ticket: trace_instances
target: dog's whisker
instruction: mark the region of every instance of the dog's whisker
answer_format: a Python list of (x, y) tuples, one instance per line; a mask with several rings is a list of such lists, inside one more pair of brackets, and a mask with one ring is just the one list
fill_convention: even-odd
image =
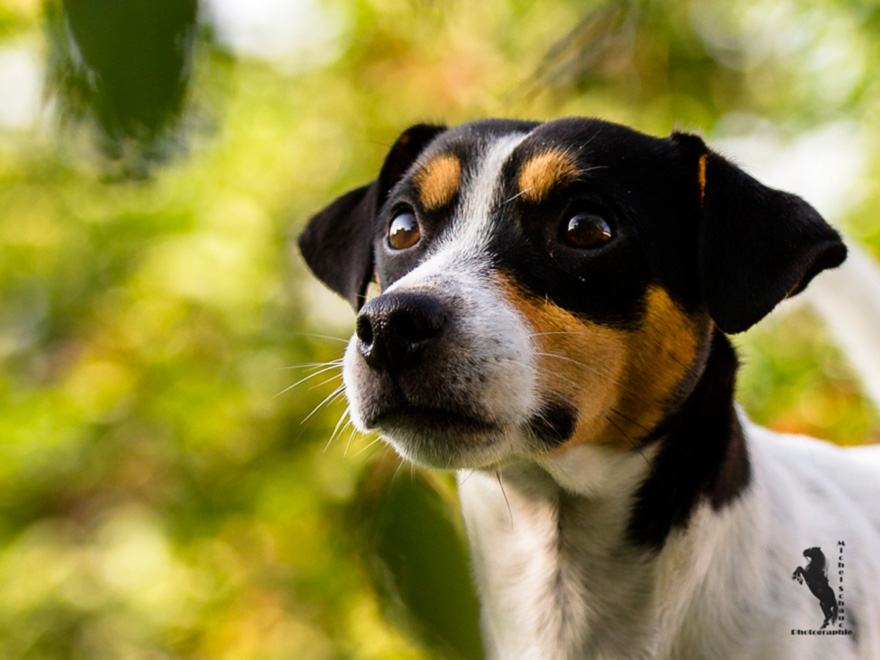
[[(583, 142), (579, 146), (579, 151), (583, 152), (584, 149), (601, 134), (603, 128), (599, 127), (596, 131), (590, 138)], [(599, 165), (595, 167), (600, 167)]]
[(553, 371), (545, 367), (537, 366), (534, 367), (538, 373), (547, 377), (551, 380), (563, 380), (576, 388), (580, 388), (582, 384), (567, 377)]
[(404, 464), (405, 463), (403, 459), (399, 459), (398, 465), (394, 472), (390, 483), (392, 486), (395, 482)]
[(535, 352), (533, 355), (549, 357), (566, 361), (595, 372), (600, 373), (600, 375), (604, 375), (610, 378), (610, 376), (599, 371), (593, 366), (566, 356), (547, 352)]
[(323, 450), (323, 453), (326, 453), (334, 439), (341, 425), (349, 413), (349, 409), (347, 406), (340, 416)]
[[(308, 372), (313, 373), (316, 371), (327, 369), (340, 368), (343, 366), (343, 358), (339, 358), (339, 359), (323, 362), (314, 363), (306, 365), (299, 365), (305, 368)], [(289, 367), (293, 369), (298, 367)]]
[(640, 428), (649, 433), (652, 429), (647, 427), (636, 421), (622, 412), (613, 406), (608, 408), (609, 411), (612, 412), (631, 424)]
[(383, 147), (387, 150), (392, 148), (393, 144), (388, 142), (384, 141), (369, 139), (363, 139), (357, 140), (363, 144), (375, 145)]
[(515, 530), (513, 515), (511, 506), (504, 485), (500, 469), (495, 471), (497, 480), (501, 489), (502, 494), (508, 510), (511, 528), (511, 530)]
[(352, 459), (356, 458), (360, 456), (365, 452), (373, 447), (382, 440), (381, 436), (377, 436), (364, 447), (359, 450), (352, 457)]
[(538, 186), (532, 186), (522, 190), (508, 199), (501, 204), (505, 205), (513, 201), (519, 197), (535, 189)]
[(341, 373), (335, 375), (319, 383), (312, 385), (309, 389), (309, 391), (315, 390), (332, 382), (342, 377)]
[(353, 441), (356, 436), (362, 433), (360, 430), (355, 427), (352, 420), (350, 418), (348, 426), (352, 429), (349, 434), (349, 438), (348, 442), (349, 444)]
[(348, 344), (349, 339), (326, 335), (311, 333), (293, 333), (293, 336), (297, 336), (318, 338), (335, 341)]
[(540, 365), (527, 363), (525, 362), (507, 358), (505, 362), (529, 369), (533, 369), (538, 373), (548, 377), (551, 381), (556, 380), (564, 380), (572, 386), (576, 388), (580, 388), (582, 384)]
[(609, 169), (607, 165), (596, 165), (585, 169), (581, 171), (581, 175), (588, 173), (595, 170), (605, 169)]
[[(332, 433), (331, 434), (327, 444), (328, 447), (335, 438), (340, 436), (348, 426), (352, 424), (350, 417), (350, 409), (348, 405), (346, 407), (336, 424)], [(347, 417), (349, 421), (346, 421), (344, 425), (343, 422)]]
[[(576, 336), (585, 336), (589, 337), (601, 335), (601, 333), (594, 331), (587, 330), (580, 331), (553, 331), (530, 333), (529, 336), (531, 338), (545, 336), (563, 336), (567, 335)], [(690, 366), (671, 353), (666, 356), (680, 366), (685, 367)]]
[(324, 362), (320, 362), (306, 363), (281, 367), (278, 368), (279, 371), (285, 370), (304, 369), (314, 369), (329, 366), (334, 366), (341, 367), (343, 363), (344, 358), (340, 357), (340, 358)]
[(285, 394), (294, 388), (310, 380), (328, 372), (328, 371), (332, 371), (336, 367), (328, 367), (309, 375), (304, 378), (301, 378), (292, 385), (289, 385), (282, 390), (271, 398), (276, 399), (283, 394)]
[(330, 365), (312, 373), (302, 378), (273, 396), (273, 399), (278, 397), (288, 392), (303, 383), (322, 374), (338, 368), (337, 365)]
[(346, 430), (351, 429), (351, 431), (349, 434), (345, 449), (343, 455), (347, 457), (349, 451), (355, 435), (358, 431), (354, 426), (353, 422), (349, 415), (349, 419), (340, 431), (340, 437)]
[(347, 427), (351, 426), (352, 427), (349, 433), (348, 439), (346, 443), (346, 447), (343, 455), (347, 458), (351, 447), (355, 440), (357, 438), (362, 434), (358, 429), (354, 428), (350, 423), (346, 425)]
[(558, 359), (569, 362), (606, 379), (617, 386), (634, 394), (639, 394), (629, 388), (617, 379), (593, 366), (573, 359), (566, 356), (562, 356), (557, 354), (544, 352), (535, 352), (534, 355), (543, 356)]
[(299, 424), (304, 424), (323, 407), (328, 404), (344, 395), (345, 385), (342, 384), (325, 397)]
[(462, 485), (466, 484), (468, 480), (472, 477), (476, 470), (466, 470), (467, 473), (460, 483), (460, 485)]
[(588, 331), (552, 331), (529, 333), (529, 337), (547, 336), (554, 335), (569, 335), (594, 336), (600, 333), (592, 332)]
[[(362, 466), (363, 465), (373, 458), (382, 447), (384, 445), (375, 446), (361, 458), (360, 462)], [(390, 448), (386, 446), (384, 455), (386, 455)]]
[[(309, 413), (302, 421), (302, 423), (307, 421), (322, 407), (343, 394), (345, 390), (345, 384), (341, 383), (322, 399)], [(332, 381), (326, 381), (331, 383)]]

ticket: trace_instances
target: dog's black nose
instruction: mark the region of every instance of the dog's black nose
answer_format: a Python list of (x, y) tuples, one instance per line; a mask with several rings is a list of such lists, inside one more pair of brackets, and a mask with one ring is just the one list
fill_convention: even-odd
[(390, 373), (398, 373), (414, 365), (427, 347), (438, 339), (446, 323), (446, 313), (443, 304), (428, 294), (409, 292), (392, 293), (375, 297), (362, 308), (357, 318), (356, 329), (359, 351), (370, 367)]

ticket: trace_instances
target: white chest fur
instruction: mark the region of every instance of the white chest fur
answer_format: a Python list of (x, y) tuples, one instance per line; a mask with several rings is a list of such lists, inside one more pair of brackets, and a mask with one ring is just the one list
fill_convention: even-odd
[[(707, 501), (696, 507), (686, 528), (673, 531), (660, 552), (637, 547), (626, 540), (629, 507), (637, 485), (648, 471), (651, 454), (621, 457), (596, 447), (583, 447), (543, 466), (521, 465), (505, 468), (500, 479), (487, 472), (461, 473), (460, 492), (483, 609), (483, 625), (489, 658), (504, 660), (640, 659), (674, 660), (811, 658), (815, 660), (880, 658), (880, 604), (880, 568), (871, 553), (880, 546), (880, 513), (867, 512), (865, 502), (880, 502), (880, 481), (844, 451), (809, 439), (779, 437), (750, 425), (746, 429), (753, 469), (751, 485), (736, 501), (716, 512)], [(849, 580), (846, 606), (858, 628), (856, 637), (792, 636), (791, 629), (809, 626), (819, 612), (815, 599), (790, 578), (806, 548), (820, 544), (830, 550), (839, 539), (847, 542)]]

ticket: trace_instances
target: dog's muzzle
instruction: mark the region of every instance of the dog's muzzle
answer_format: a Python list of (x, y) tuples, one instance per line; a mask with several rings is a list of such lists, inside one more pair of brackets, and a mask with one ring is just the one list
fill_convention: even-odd
[(363, 306), (357, 316), (356, 329), (345, 356), (343, 373), (353, 424), (363, 431), (379, 431), (404, 457), (435, 467), (455, 467), (489, 463), (512, 448), (512, 444), (540, 409), (535, 396), (535, 372), (531, 366), (529, 330), (486, 278), (468, 277), (459, 272), (420, 278), (417, 282), (398, 283)]

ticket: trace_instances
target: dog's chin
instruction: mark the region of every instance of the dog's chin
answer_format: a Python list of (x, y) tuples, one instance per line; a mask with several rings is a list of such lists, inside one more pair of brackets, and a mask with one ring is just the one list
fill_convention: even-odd
[(380, 432), (384, 439), (392, 445), (402, 458), (419, 465), (441, 470), (486, 467), (496, 463), (511, 452), (511, 431), (493, 422), (470, 415), (446, 410), (413, 406), (404, 406), (384, 413), (369, 422), (370, 427)]

